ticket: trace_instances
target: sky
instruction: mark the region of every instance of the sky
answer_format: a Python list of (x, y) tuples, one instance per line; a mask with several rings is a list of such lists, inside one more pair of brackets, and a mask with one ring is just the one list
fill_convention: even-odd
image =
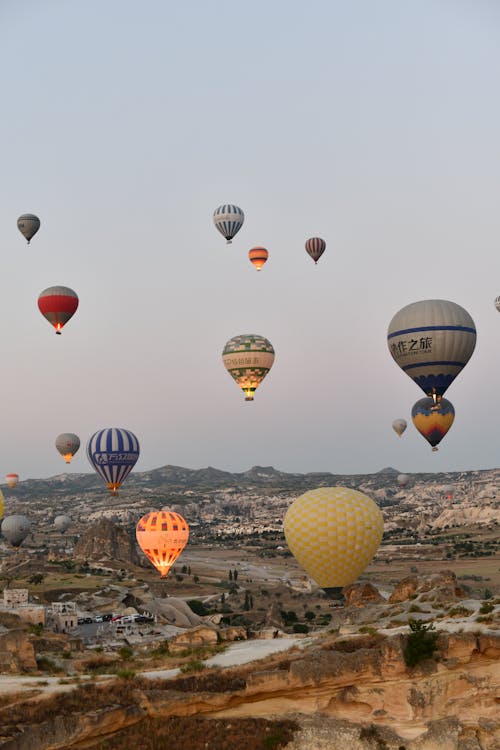
[[(83, 447), (97, 429), (116, 426), (132, 430), (142, 444), (136, 471), (169, 464), (241, 471), (259, 464), (297, 472), (369, 473), (390, 465), (405, 472), (492, 468), (500, 465), (500, 316), (492, 303), (500, 291), (500, 98), (500, 4), (493, 0), (354, 0), (256, 0), (252, 2), (135, 0), (3, 0), (0, 6), (0, 181), (0, 245), (2, 249), (0, 435), (0, 474), (15, 471), (25, 478), (91, 470)], [(400, 440), (390, 428), (394, 418), (410, 418), (411, 406), (424, 394), (393, 362), (385, 342), (389, 320), (404, 305), (429, 297), (453, 300), (467, 309), (476, 323), (478, 338), (475, 355), (445, 396), (456, 406), (455, 423), (435, 454), (411, 424)], [(267, 336), (276, 351), (275, 364), (250, 404), (224, 369), (220, 355), (227, 339), (245, 332)], [(38, 293), (59, 283), (78, 292), (80, 308), (59, 337), (37, 310)], [(245, 211), (245, 224), (230, 247), (212, 225), (212, 212), (222, 203), (236, 203)], [(77, 432), (83, 446), (68, 469), (53, 444), (60, 432)], [(18, 215), (35, 212), (43, 224), (29, 247), (16, 228)], [(324, 236), (328, 247), (316, 268), (303, 247), (308, 236)], [(254, 245), (265, 245), (271, 255), (259, 274), (246, 256)]]

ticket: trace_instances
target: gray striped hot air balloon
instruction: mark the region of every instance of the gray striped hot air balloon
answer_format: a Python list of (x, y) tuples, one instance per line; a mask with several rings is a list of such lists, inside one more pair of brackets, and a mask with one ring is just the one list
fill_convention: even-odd
[(476, 329), (473, 319), (466, 310), (454, 302), (443, 300), (425, 300), (410, 304), (400, 310), (392, 319), (388, 328), (388, 345), (391, 355), (399, 366), (424, 392), (428, 396), (438, 402), (472, 356), (476, 342)]
[(27, 213), (20, 216), (17, 221), (17, 226), (19, 230), (27, 240), (28, 244), (33, 237), (38, 231), (40, 227), (40, 219), (36, 215)]
[(406, 474), (399, 474), (397, 477), (397, 481), (399, 486), (403, 488), (406, 487), (409, 481), (410, 477)]
[(229, 373), (244, 392), (246, 401), (253, 401), (255, 391), (270, 370), (274, 361), (275, 353), (272, 345), (265, 337), (254, 334), (237, 335), (226, 343), (222, 355), (224, 365)]
[(230, 204), (223, 204), (214, 211), (213, 219), (215, 226), (221, 234), (225, 237), (227, 244), (231, 244), (233, 238), (241, 228), (244, 222), (244, 212), (238, 206)]
[(495, 308), (500, 312), (500, 296), (497, 296), (494, 303), (495, 304)]
[(31, 531), (31, 524), (29, 520), (25, 515), (16, 515), (4, 517), (1, 527), (2, 534), (7, 541), (15, 547), (19, 547), (21, 544)]
[(56, 438), (55, 447), (65, 460), (66, 464), (70, 464), (72, 459), (80, 447), (80, 439), (76, 434), (70, 433), (62, 433)]

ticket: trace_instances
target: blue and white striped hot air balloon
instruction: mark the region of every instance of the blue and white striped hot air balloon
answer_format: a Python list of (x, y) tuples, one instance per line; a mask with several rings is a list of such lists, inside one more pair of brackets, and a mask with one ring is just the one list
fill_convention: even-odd
[(131, 431), (119, 428), (106, 428), (98, 431), (92, 435), (87, 444), (87, 455), (90, 463), (106, 484), (112, 495), (117, 495), (119, 488), (130, 472), (138, 459), (140, 451), (138, 439)]
[(399, 366), (424, 392), (428, 397), (432, 397), (435, 402), (440, 401), (445, 392), (470, 359), (476, 345), (476, 329), (473, 319), (467, 311), (456, 303), (445, 300), (422, 300), (408, 305), (397, 312), (389, 324), (388, 333), (388, 344), (391, 355)]
[(223, 204), (214, 211), (213, 218), (214, 223), (219, 232), (224, 236), (227, 241), (227, 244), (231, 244), (233, 238), (241, 228), (244, 222), (244, 212), (238, 206), (230, 204)]

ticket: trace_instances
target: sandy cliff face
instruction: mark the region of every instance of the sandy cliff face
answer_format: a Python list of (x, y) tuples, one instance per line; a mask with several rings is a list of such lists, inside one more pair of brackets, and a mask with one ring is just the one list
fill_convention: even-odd
[(293, 716), (302, 727), (288, 750), (442, 750), (497, 750), (500, 746), (500, 719), (498, 713), (500, 678), (500, 637), (468, 634), (441, 634), (438, 643), (438, 660), (429, 660), (413, 670), (407, 668), (403, 659), (404, 637), (347, 639), (310, 648), (306, 652), (290, 654), (290, 660), (266, 669), (241, 670), (245, 686), (229, 692), (223, 687), (220, 692), (177, 691), (173, 682), (161, 689), (155, 684), (130, 687), (130, 705), (110, 708), (87, 716), (57, 717), (40, 727), (30, 728), (4, 745), (7, 750), (98, 746), (102, 734), (113, 733), (148, 716), (158, 717), (203, 715), (209, 718), (272, 717)]

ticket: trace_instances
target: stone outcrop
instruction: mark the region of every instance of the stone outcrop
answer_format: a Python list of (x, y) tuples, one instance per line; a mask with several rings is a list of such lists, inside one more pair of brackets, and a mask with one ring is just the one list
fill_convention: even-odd
[(104, 518), (93, 524), (81, 537), (74, 548), (74, 557), (77, 559), (98, 562), (110, 560), (139, 566), (140, 562), (135, 541), (128, 532), (108, 519)]
[(217, 631), (212, 627), (205, 625), (200, 625), (196, 627), (185, 631), (173, 638), (169, 640), (168, 644), (170, 653), (175, 654), (179, 653), (187, 649), (217, 644)]
[(394, 603), (406, 601), (421, 594), (433, 593), (435, 597), (444, 602), (457, 600), (466, 596), (457, 581), (455, 573), (449, 570), (445, 570), (438, 573), (425, 576), (412, 575), (405, 578), (397, 584), (389, 599), (389, 603)]
[(0, 635), (0, 673), (10, 673), (27, 672), (36, 670), (37, 666), (34, 647), (26, 633), (22, 630), (14, 629)]
[(367, 583), (358, 583), (345, 587), (342, 591), (345, 598), (345, 606), (351, 606), (362, 607), (373, 604), (384, 603), (385, 600), (374, 585)]
[(174, 597), (169, 597), (164, 599), (156, 598), (147, 602), (147, 608), (152, 614), (156, 615), (162, 620), (170, 624), (180, 628), (190, 628), (202, 624), (203, 620), (199, 615), (195, 614), (184, 600)]

